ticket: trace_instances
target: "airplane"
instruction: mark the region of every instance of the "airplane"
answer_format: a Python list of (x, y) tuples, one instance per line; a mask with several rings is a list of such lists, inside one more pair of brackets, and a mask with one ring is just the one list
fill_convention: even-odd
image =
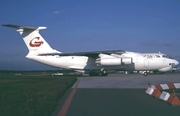
[(176, 60), (165, 54), (159, 53), (141, 53), (133, 52), (122, 50), (97, 51), (84, 52), (64, 53), (63, 53), (52, 48), (45, 40), (38, 31), (46, 29), (47, 27), (38, 26), (40, 27), (27, 26), (22, 26), (9, 24), (5, 24), (1, 26), (4, 26), (12, 28), (16, 28), (22, 37), (29, 51), (29, 52), (26, 56), (26, 58), (42, 63), (48, 65), (62, 69), (68, 70), (72, 70), (76, 72), (79, 72), (83, 74), (89, 74), (89, 76), (106, 76), (110, 73), (114, 73), (118, 71), (141, 71), (144, 76), (147, 76), (149, 71), (158, 71), (162, 72), (171, 71), (175, 66), (179, 64), (180, 63)]

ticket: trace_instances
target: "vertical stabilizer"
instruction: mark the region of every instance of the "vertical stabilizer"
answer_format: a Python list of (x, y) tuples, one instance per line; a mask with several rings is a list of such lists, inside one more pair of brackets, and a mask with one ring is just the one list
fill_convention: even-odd
[(48, 53), (60, 53), (60, 52), (51, 48), (51, 47), (40, 34), (39, 31), (42, 30), (46, 29), (46, 27), (38, 27), (22, 26), (8, 24), (4, 24), (6, 25), (2, 25), (4, 26), (13, 28), (17, 28), (18, 29), (17, 31), (21, 34), (24, 41), (26, 45), (29, 50), (29, 53), (32, 54)]

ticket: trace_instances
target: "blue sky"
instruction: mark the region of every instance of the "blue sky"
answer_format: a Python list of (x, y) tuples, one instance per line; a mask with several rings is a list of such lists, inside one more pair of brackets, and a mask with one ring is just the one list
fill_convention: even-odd
[[(0, 0), (0, 20), (1, 24), (10, 24), (34, 26), (46, 26), (47, 30), (40, 31), (42, 35), (52, 47), (60, 51), (65, 52), (93, 51), (106, 50), (125, 50), (137, 52), (159, 52), (165, 53), (179, 60), (180, 61), (180, 20), (180, 0), (45, 0), (30, 1), (28, 0)], [(47, 70), (56, 69), (27, 59), (25, 57), (28, 52), (28, 50), (19, 34), (13, 29), (0, 26), (0, 70)]]

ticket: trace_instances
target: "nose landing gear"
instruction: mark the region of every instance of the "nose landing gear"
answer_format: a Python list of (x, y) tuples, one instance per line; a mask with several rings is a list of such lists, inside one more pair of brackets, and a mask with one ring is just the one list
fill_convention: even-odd
[(145, 71), (143, 74), (145, 76), (149, 75), (147, 74), (149, 73)]
[(148, 71), (139, 71), (139, 73), (145, 76), (149, 75), (148, 74)]

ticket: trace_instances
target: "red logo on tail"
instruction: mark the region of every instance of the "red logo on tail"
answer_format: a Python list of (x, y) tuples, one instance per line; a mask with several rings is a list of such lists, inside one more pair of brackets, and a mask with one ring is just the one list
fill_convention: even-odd
[(38, 47), (42, 45), (43, 43), (44, 42), (40, 40), (40, 37), (36, 37), (32, 39), (29, 44), (31, 47)]

